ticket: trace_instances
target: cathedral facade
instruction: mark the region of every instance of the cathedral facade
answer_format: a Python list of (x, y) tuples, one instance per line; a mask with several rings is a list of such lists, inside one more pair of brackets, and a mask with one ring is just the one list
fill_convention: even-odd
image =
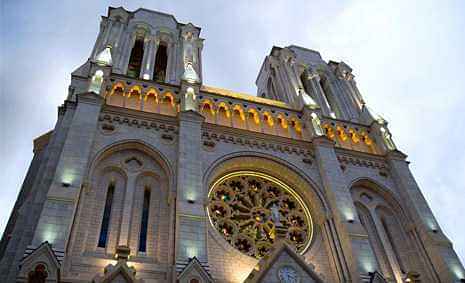
[(297, 46), (274, 47), (264, 61), (256, 80), (257, 96), (248, 95), (203, 84), (201, 29), (195, 25), (180, 23), (171, 15), (144, 9), (129, 11), (122, 8), (109, 8), (107, 16), (102, 17), (99, 34), (89, 59), (71, 74), (71, 83), (64, 104), (58, 108), (58, 118), (54, 129), (34, 140), (34, 156), (1, 241), (0, 250), (0, 282), (172, 282), (191, 283), (224, 282), (445, 282), (465, 282), (465, 272), (450, 242), (442, 231), (411, 173), (405, 154), (398, 150), (392, 138), (386, 121), (368, 108), (357, 88), (351, 68), (344, 62), (324, 61), (318, 52)]

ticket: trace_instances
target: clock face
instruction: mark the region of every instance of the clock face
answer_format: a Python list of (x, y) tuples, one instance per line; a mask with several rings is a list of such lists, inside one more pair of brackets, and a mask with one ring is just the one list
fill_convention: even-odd
[(298, 283), (299, 281), (299, 277), (297, 271), (293, 268), (289, 266), (286, 266), (279, 269), (278, 274), (279, 278), (282, 283)]

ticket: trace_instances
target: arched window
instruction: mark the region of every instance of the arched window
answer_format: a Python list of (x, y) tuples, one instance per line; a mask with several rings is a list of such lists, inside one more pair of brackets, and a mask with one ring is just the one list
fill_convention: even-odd
[(144, 193), (143, 205), (142, 210), (141, 224), (139, 238), (139, 246), (138, 251), (141, 252), (146, 252), (147, 242), (148, 221), (149, 217), (150, 199), (151, 194), (150, 189), (151, 188), (145, 188)]
[(277, 98), (275, 88), (271, 77), (269, 77), (267, 84), (267, 88), (268, 98), (272, 99), (276, 99)]
[(376, 270), (383, 273), (383, 275), (387, 276), (391, 276), (392, 271), (389, 266), (387, 257), (384, 250), (378, 233), (372, 217), (369, 212), (367, 208), (360, 203), (357, 202), (355, 205), (360, 222), (365, 229), (368, 235), (368, 239), (371, 249), (371, 254), (373, 262), (369, 265), (371, 270), (365, 270), (368, 271), (373, 272)]
[(127, 96), (125, 107), (128, 108), (137, 110), (141, 110), (141, 92), (140, 88), (136, 87), (135, 87), (131, 89)]
[(158, 46), (155, 59), (155, 63), (153, 77), (155, 81), (164, 82), (166, 78), (167, 65), (168, 59), (167, 47), (166, 43), (162, 42), (160, 42), (159, 46)]
[(28, 274), (28, 278), (27, 282), (30, 283), (45, 283), (48, 276), (45, 265), (41, 264), (38, 264), (33, 271), (32, 271)]
[(99, 239), (98, 242), (98, 247), (101, 247), (105, 248), (107, 243), (108, 238), (109, 226), (110, 222), (111, 210), (113, 199), (115, 185), (112, 182), (108, 187), (103, 217), (102, 222)]
[(137, 78), (139, 76), (141, 69), (144, 50), (144, 38), (140, 37), (137, 37), (134, 44), (133, 49), (132, 47), (128, 68), (127, 75), (131, 77)]

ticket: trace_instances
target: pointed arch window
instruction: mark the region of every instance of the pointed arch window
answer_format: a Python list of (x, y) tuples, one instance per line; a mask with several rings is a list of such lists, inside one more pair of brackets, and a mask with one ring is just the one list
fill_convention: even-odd
[(148, 219), (149, 219), (150, 198), (151, 192), (150, 193), (150, 188), (146, 188), (144, 191), (144, 195), (142, 211), (141, 224), (139, 238), (139, 244), (138, 251), (141, 252), (146, 252), (147, 244)]
[(268, 80), (267, 84), (267, 88), (268, 98), (272, 99), (276, 99), (277, 98), (275, 89), (271, 76)]
[(324, 76), (320, 76), (320, 78), (319, 83), (322, 91), (325, 98), (328, 103), (331, 112), (330, 114), (335, 117), (333, 118), (341, 118), (341, 113), (338, 107), (334, 96), (329, 88), (327, 79)]
[(110, 183), (108, 187), (106, 199), (103, 216), (102, 222), (99, 239), (98, 243), (98, 247), (100, 247), (105, 248), (108, 240), (109, 225), (110, 223), (111, 210), (113, 199), (115, 186), (114, 183)]
[(159, 46), (158, 46), (155, 58), (155, 63), (153, 77), (155, 81), (164, 82), (166, 77), (168, 59), (168, 55), (167, 44), (164, 42), (160, 42)]
[(144, 51), (144, 38), (142, 37), (137, 37), (135, 41), (134, 45), (131, 51), (130, 57), (127, 74), (128, 76), (136, 78), (138, 77), (141, 71), (143, 55)]

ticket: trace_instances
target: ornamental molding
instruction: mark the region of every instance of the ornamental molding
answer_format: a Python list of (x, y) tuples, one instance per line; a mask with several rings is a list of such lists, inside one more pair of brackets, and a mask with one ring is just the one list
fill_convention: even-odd
[(268, 150), (290, 154), (295, 154), (304, 157), (303, 162), (311, 164), (315, 156), (313, 151), (309, 149), (311, 144), (307, 143), (300, 143), (293, 139), (293, 143), (288, 143), (270, 138), (266, 139), (262, 137), (251, 136), (247, 136), (240, 133), (228, 133), (206, 129), (204, 129), (202, 135), (203, 144), (205, 150), (210, 151), (214, 149), (215, 145), (219, 142), (236, 144), (253, 148)]
[(107, 130), (111, 131), (115, 130), (113, 124), (115, 123), (120, 125), (125, 124), (130, 127), (145, 128), (149, 130), (153, 129), (156, 131), (162, 131), (168, 134), (168, 135), (172, 134), (177, 135), (178, 133), (178, 127), (170, 122), (165, 121), (161, 120), (147, 120), (134, 117), (113, 114), (107, 113), (102, 113), (99, 118), (99, 121), (102, 122), (102, 130)]
[(343, 153), (345, 154), (338, 153), (337, 158), (340, 164), (343, 165), (348, 164), (346, 165), (351, 165), (361, 167), (377, 169), (384, 171), (389, 171), (389, 167), (386, 161), (382, 159), (374, 157), (375, 156), (369, 156), (366, 154), (357, 154)]

